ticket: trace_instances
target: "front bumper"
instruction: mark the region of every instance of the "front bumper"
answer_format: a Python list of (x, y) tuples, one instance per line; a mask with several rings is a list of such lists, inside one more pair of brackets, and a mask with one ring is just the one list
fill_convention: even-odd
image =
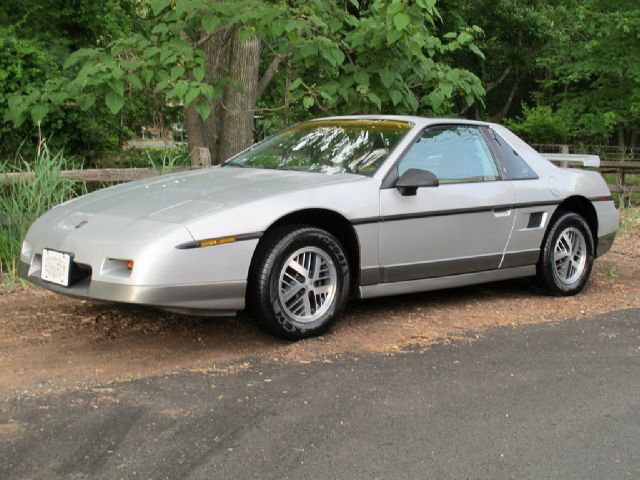
[(246, 281), (221, 282), (215, 283), (156, 286), (132, 285), (99, 281), (92, 281), (91, 277), (87, 277), (69, 287), (64, 287), (43, 281), (38, 270), (29, 275), (29, 265), (20, 261), (19, 276), (25, 280), (54, 292), (66, 295), (115, 302), (145, 305), (163, 308), (185, 313), (189, 313), (205, 315), (221, 315), (232, 314), (245, 308), (245, 299)]

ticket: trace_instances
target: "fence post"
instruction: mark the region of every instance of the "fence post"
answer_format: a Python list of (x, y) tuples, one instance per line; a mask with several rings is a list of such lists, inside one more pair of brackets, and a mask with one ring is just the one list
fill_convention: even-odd
[[(563, 154), (569, 154), (569, 146), (567, 145), (560, 145), (560, 153)], [(565, 161), (561, 162), (561, 168), (566, 168), (569, 166), (567, 161)]]

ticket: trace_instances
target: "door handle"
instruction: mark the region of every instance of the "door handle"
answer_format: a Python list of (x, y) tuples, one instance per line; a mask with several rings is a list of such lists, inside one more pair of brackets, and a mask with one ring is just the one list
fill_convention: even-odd
[(508, 207), (496, 207), (493, 209), (494, 215), (496, 218), (503, 217), (509, 217), (511, 213), (512, 209), (509, 205)]

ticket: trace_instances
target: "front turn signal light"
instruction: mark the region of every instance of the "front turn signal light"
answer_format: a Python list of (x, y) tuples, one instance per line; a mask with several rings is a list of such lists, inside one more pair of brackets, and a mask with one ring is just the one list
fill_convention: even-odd
[(127, 260), (127, 261), (126, 265), (128, 270), (132, 270), (134, 266), (134, 260)]
[(203, 240), (199, 242), (198, 241), (198, 246), (201, 247), (211, 246), (229, 243), (235, 242), (236, 241), (236, 237), (230, 236), (228, 237), (224, 237), (220, 238)]

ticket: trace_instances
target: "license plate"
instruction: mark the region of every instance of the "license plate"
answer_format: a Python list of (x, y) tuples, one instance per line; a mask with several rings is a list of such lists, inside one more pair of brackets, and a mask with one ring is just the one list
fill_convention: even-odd
[(42, 255), (41, 274), (41, 279), (45, 281), (68, 287), (69, 285), (69, 281), (71, 266), (71, 255), (66, 253), (55, 251), (56, 250), (43, 249)]

